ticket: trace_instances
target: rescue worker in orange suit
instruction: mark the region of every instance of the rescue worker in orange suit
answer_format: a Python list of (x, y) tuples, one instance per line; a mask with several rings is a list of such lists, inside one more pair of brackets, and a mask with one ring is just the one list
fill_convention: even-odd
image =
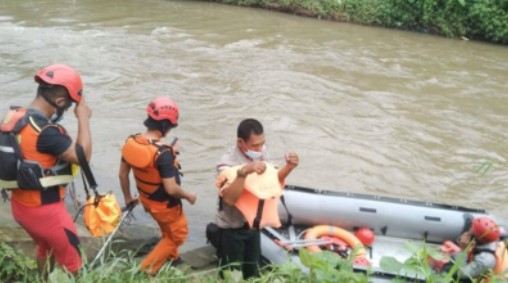
[[(247, 175), (255, 173), (262, 174), (266, 168), (267, 153), (265, 145), (264, 129), (261, 123), (255, 119), (245, 119), (238, 125), (236, 144), (225, 153), (217, 167), (218, 172), (237, 165), (245, 165), (238, 170), (236, 178), (227, 186), (221, 189), (219, 193), (219, 208), (216, 217), (216, 223), (221, 229), (221, 239), (218, 249), (219, 267), (227, 267), (242, 271), (244, 279), (259, 276), (259, 266), (261, 254), (260, 233), (259, 229), (251, 229), (243, 215), (234, 205), (242, 193)], [(278, 170), (278, 178), (281, 184), (293, 169), (298, 166), (299, 159), (297, 153), (291, 152), (285, 155), (285, 166)]]
[[(57, 164), (63, 164), (70, 169), (70, 164), (78, 164), (78, 158), (75, 151), (75, 144), (62, 126), (56, 123), (63, 118), (64, 113), (75, 103), (74, 113), (78, 121), (78, 130), (76, 142), (83, 147), (86, 158), (90, 161), (92, 148), (89, 121), (92, 112), (85, 102), (82, 81), (78, 72), (68, 66), (60, 64), (54, 64), (44, 68), (37, 73), (34, 78), (38, 85), (37, 94), (35, 98), (25, 110), (25, 117), (27, 123), (18, 134), (19, 145), (23, 159), (38, 162), (46, 173)], [(77, 231), (71, 216), (66, 209), (63, 201), (64, 197), (65, 184), (52, 186), (41, 190), (22, 188), (13, 189), (11, 195), (11, 207), (14, 218), (32, 238), (36, 242), (38, 268), (43, 277), (47, 276), (46, 271), (51, 271), (56, 263), (71, 273), (75, 273), (82, 267)]]
[(178, 247), (184, 243), (188, 234), (188, 227), (186, 218), (182, 208), (181, 198), (194, 205), (196, 198), (196, 194), (182, 190), (178, 162), (176, 158), (176, 152), (172, 147), (161, 142), (162, 138), (178, 125), (179, 110), (177, 104), (168, 97), (159, 97), (151, 101), (147, 108), (148, 118), (143, 122), (147, 129), (144, 133), (131, 135), (126, 141), (122, 149), (122, 159), (119, 172), (120, 181), (126, 205), (136, 201), (130, 190), (129, 175), (131, 170), (133, 171), (139, 193), (139, 199), (144, 208), (154, 219), (159, 225), (161, 232), (161, 240), (141, 263), (140, 268), (151, 275), (155, 275), (167, 260), (175, 265), (181, 263), (178, 251)]
[[(500, 243), (500, 229), (494, 220), (488, 217), (479, 217), (474, 219), (470, 228), (461, 235), (458, 241), (459, 246), (462, 251), (466, 251), (466, 259), (453, 276), (461, 282), (475, 282), (493, 271), (496, 275), (506, 271), (507, 259), (507, 252), (506, 247), (502, 241)], [(453, 262), (449, 262), (444, 266), (443, 271), (448, 272), (453, 267)], [(459, 260), (461, 253), (459, 252), (452, 255), (453, 260)]]

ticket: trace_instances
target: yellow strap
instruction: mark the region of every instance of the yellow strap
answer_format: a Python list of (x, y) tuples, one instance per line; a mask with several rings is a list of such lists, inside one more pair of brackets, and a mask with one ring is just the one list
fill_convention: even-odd
[(71, 164), (71, 170), (72, 174), (74, 177), (78, 175), (80, 169), (79, 165), (75, 164)]

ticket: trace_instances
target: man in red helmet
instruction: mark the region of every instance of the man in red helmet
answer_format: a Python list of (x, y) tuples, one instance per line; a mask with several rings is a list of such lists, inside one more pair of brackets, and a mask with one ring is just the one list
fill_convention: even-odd
[[(2, 142), (9, 136), (16, 136), (17, 142), (3, 145), (0, 157), (0, 164), (11, 164), (13, 158), (18, 158), (15, 153), (19, 150), (22, 163), (14, 168), (16, 179), (7, 181), (4, 173), (8, 172), (7, 168), (2, 168), (0, 187), (12, 189), (11, 202), (13, 217), (35, 241), (37, 249), (37, 263), (42, 276), (47, 276), (47, 271), (52, 269), (55, 262), (68, 271), (74, 273), (82, 267), (77, 232), (71, 216), (66, 209), (63, 201), (65, 185), (73, 180), (70, 164), (79, 164), (74, 145), (79, 144), (83, 147), (87, 160), (91, 158), (91, 137), (89, 123), (91, 112), (82, 95), (83, 85), (79, 74), (73, 69), (65, 65), (55, 64), (43, 68), (33, 77), (38, 84), (37, 95), (27, 108), (13, 107), (1, 124), (1, 134)], [(78, 121), (77, 139), (74, 143), (63, 127), (56, 123), (75, 102), (74, 113)]]
[[(473, 220), (471, 227), (460, 236), (458, 242), (459, 246), (462, 251), (466, 251), (465, 260), (460, 258), (465, 253), (456, 253), (452, 255), (453, 261), (462, 260), (462, 264), (453, 276), (461, 282), (472, 282), (483, 277), (487, 278), (489, 273), (500, 274), (506, 271), (508, 260), (506, 247), (500, 239), (500, 230), (496, 222), (490, 218), (482, 216)], [(452, 267), (454, 263), (450, 262), (442, 270), (447, 273)]]
[(151, 275), (155, 275), (165, 262), (169, 261), (173, 264), (178, 264), (182, 261), (179, 256), (178, 249), (184, 242), (188, 234), (188, 230), (186, 218), (183, 212), (181, 198), (186, 200), (191, 204), (195, 204), (197, 194), (184, 191), (181, 186), (179, 164), (176, 158), (176, 152), (171, 145), (167, 145), (161, 142), (162, 138), (178, 125), (179, 110), (177, 104), (171, 99), (164, 97), (157, 97), (147, 107), (148, 116), (144, 122), (146, 129), (144, 133), (131, 135), (126, 141), (122, 149), (122, 159), (119, 172), (120, 181), (126, 205), (136, 201), (131, 194), (129, 176), (131, 168), (134, 174), (137, 188), (139, 192), (139, 199), (145, 210), (150, 213), (161, 229), (161, 240), (141, 263), (140, 268)]

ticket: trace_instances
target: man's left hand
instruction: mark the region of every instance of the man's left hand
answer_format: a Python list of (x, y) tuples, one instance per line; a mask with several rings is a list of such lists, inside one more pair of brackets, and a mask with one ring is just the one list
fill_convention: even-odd
[(286, 153), (285, 158), (287, 166), (288, 166), (292, 169), (298, 166), (299, 162), (299, 158), (297, 154), (294, 152), (288, 152), (290, 153)]

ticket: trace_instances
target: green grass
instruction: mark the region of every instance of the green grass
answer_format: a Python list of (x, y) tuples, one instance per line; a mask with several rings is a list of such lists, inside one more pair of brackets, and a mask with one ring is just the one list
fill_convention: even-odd
[(401, 29), (434, 34), (455, 38), (469, 38), (504, 44), (508, 44), (508, 0), (383, 0), (253, 0), (208, 0), (210, 1), (243, 6), (257, 7), (322, 19), (326, 19)]
[[(228, 282), (250, 282), (254, 283), (283, 282), (299, 283), (320, 282), (349, 282), (364, 283), (371, 282), (369, 278), (370, 270), (365, 273), (353, 272), (352, 258), (344, 259), (334, 253), (327, 251), (320, 253), (311, 253), (302, 248), (299, 253), (300, 260), (310, 271), (304, 272), (295, 264), (290, 262), (280, 265), (271, 265), (263, 268), (261, 277), (243, 281), (239, 272), (226, 272), (224, 280), (219, 278), (217, 269), (201, 271), (194, 271), (190, 267), (178, 268), (171, 267), (169, 264), (162, 267), (157, 276), (152, 277), (139, 270), (139, 264), (132, 251), (123, 251), (117, 254), (111, 254), (106, 258), (101, 258), (99, 263), (92, 267), (86, 263), (80, 273), (75, 277), (58, 268), (49, 274), (48, 282), (102, 282), (106, 283), (163, 282), (192, 282), (205, 283)], [(445, 256), (438, 253), (436, 249), (407, 244), (407, 248), (413, 253), (412, 257), (403, 262), (399, 262), (395, 258), (385, 257), (381, 259), (381, 267), (385, 271), (397, 274), (416, 274), (421, 278), (425, 278), (426, 283), (459, 282), (452, 279), (452, 275), (461, 263), (457, 261), (449, 273), (435, 273), (429, 265), (427, 259), (430, 254), (435, 258), (441, 259)], [(0, 243), (0, 282), (42, 282), (38, 275), (35, 262), (10, 246), (4, 243)], [(396, 283), (409, 282), (402, 275), (390, 281)], [(490, 282), (505, 282), (494, 278)]]

